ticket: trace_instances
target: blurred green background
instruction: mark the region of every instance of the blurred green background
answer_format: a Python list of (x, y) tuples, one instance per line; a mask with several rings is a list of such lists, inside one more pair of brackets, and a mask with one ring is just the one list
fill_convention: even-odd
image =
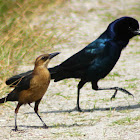
[[(54, 46), (64, 42), (67, 43), (70, 36), (69, 33), (73, 31), (73, 26), (69, 28), (69, 31), (61, 26), (53, 26), (57, 20), (54, 16), (62, 7), (68, 6), (67, 2), (68, 3), (72, 1), (69, 0), (0, 0), (0, 91), (1, 95), (0, 96), (9, 90), (5, 84), (5, 80), (9, 77), (19, 72), (17, 70), (20, 65), (25, 64), (29, 65), (33, 63), (38, 54), (44, 53), (52, 50)], [(104, 0), (96, 0), (98, 7), (93, 6), (89, 9), (88, 14), (92, 12), (96, 12), (97, 16), (101, 18), (103, 22), (107, 22), (108, 23), (119, 17), (126, 15), (131, 15), (135, 17), (140, 21), (140, 2), (138, 1), (130, 0), (127, 4), (126, 8), (126, 0), (119, 0), (119, 4), (114, 0), (102, 1)], [(48, 18), (45, 20), (41, 20), (38, 18), (39, 16), (45, 14)], [(63, 34), (58, 34), (59, 30), (64, 31), (62, 32), (67, 32), (68, 36), (63, 36)], [(75, 10), (74, 12), (78, 15), (83, 14), (84, 10), (80, 13)], [(76, 0), (80, 3), (85, 2), (82, 0)], [(45, 28), (45, 31), (43, 27), (47, 25), (49, 26)], [(109, 10), (112, 9), (112, 12)], [(94, 21), (94, 16), (93, 19)]]
[[(36, 53), (41, 52), (45, 52), (50, 49), (55, 45), (59, 43), (64, 40), (58, 37), (54, 36), (56, 31), (55, 32), (56, 29), (49, 28), (44, 30), (39, 24), (37, 26), (33, 26), (31, 25), (32, 19), (36, 18), (34, 17), (45, 13), (46, 12), (51, 15), (55, 10), (56, 7), (62, 6), (65, 1), (66, 0), (0, 0), (0, 72), (0, 88), (1, 92), (5, 91), (5, 85), (4, 83), (6, 79), (7, 78), (15, 73), (16, 73), (18, 67), (24, 63), (25, 63), (29, 64), (34, 62), (36, 60), (34, 60), (37, 55)], [(45, 33), (50, 32), (49, 36)], [(51, 22), (51, 19), (46, 22)], [(39, 23), (42, 24), (44, 23)]]

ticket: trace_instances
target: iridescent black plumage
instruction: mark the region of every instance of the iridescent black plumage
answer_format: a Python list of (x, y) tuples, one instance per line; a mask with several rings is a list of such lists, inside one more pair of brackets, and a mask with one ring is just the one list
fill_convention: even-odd
[[(132, 95), (131, 93), (124, 89), (116, 87), (110, 88), (98, 88), (97, 84), (99, 80), (103, 78), (112, 70), (119, 58), (121, 54), (121, 51), (126, 47), (129, 42), (130, 39), (135, 36), (140, 34), (139, 28), (139, 24), (137, 20), (131, 17), (122, 17), (110, 23), (105, 32), (102, 34), (94, 41), (88, 45), (83, 49), (66, 60), (59, 65), (49, 69), (49, 70), (51, 74), (51, 79), (54, 79), (55, 82), (68, 78), (77, 78), (81, 79), (81, 80), (78, 85), (77, 110), (78, 108), (79, 112), (81, 110), (79, 106), (79, 98), (80, 90), (86, 82), (91, 82), (92, 84), (92, 88), (95, 90), (115, 90), (115, 94), (111, 97), (114, 98), (117, 92), (117, 90), (119, 90), (127, 94)], [(27, 74), (31, 71), (12, 77), (6, 81), (6, 85), (7, 83), (9, 85), (22, 76)]]

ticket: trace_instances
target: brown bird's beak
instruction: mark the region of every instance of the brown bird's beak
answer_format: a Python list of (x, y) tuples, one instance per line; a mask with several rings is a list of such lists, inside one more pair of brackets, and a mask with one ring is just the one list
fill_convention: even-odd
[(60, 53), (61, 52), (55, 52), (57, 53), (53, 53), (49, 54), (49, 59), (51, 59)]

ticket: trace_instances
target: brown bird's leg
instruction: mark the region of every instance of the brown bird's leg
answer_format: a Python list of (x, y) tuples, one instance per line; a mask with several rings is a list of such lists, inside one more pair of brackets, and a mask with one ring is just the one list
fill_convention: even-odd
[(18, 103), (16, 108), (15, 111), (15, 129), (12, 130), (17, 131), (18, 130), (17, 127), (17, 114), (19, 109), (22, 104)]
[(44, 127), (47, 128), (48, 128), (48, 127), (42, 119), (40, 115), (38, 113), (38, 107), (40, 102), (42, 98), (40, 99), (39, 100), (35, 102), (35, 105), (34, 110), (37, 115), (42, 122)]
[(114, 99), (116, 95), (118, 90), (124, 92), (126, 94), (130, 95), (134, 97), (133, 94), (132, 94), (128, 91), (125, 89), (117, 87), (113, 87), (109, 88), (99, 88), (96, 90), (115, 90), (115, 92), (111, 98), (112, 101), (113, 97)]
[(32, 108), (33, 108), (31, 104), (29, 102), (28, 105)]

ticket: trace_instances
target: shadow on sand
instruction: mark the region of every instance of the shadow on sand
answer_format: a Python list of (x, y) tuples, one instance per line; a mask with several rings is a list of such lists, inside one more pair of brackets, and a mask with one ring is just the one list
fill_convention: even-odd
[[(111, 107), (107, 108), (100, 108), (86, 109), (82, 109), (82, 112), (86, 112), (101, 111), (106, 111), (111, 109), (112, 110), (120, 111), (123, 110), (128, 110), (140, 108), (140, 104), (134, 104), (136, 105), (123, 106), (113, 107), (109, 108)], [(68, 112), (69, 113), (74, 111), (78, 111), (75, 109), (70, 109), (68, 110), (55, 110), (43, 112), (39, 112), (42, 113), (64, 113)], [(27, 114), (34, 114), (34, 112), (27, 112), (29, 113), (24, 113)]]
[[(83, 124), (85, 123), (79, 124), (75, 123), (71, 124), (62, 124), (64, 123), (51, 126), (47, 126), (50, 128), (55, 128), (59, 127), (57, 128), (61, 127), (63, 128), (68, 127), (72, 127), (79, 126), (77, 127), (88, 126), (93, 126), (96, 122), (91, 123), (93, 124), (85, 124), (87, 123)], [(140, 108), (140, 104), (136, 104), (134, 105), (128, 106), (124, 106), (112, 107), (111, 109), (114, 110), (119, 111), (124, 110), (128, 110)], [(48, 130), (42, 126), (32, 126), (22, 125), (18, 125), (19, 131), (17, 132), (21, 132), (23, 131), (24, 133), (24, 130), (20, 130), (20, 126), (22, 128), (27, 128), (40, 129), (44, 129)], [(72, 110), (55, 110), (51, 111), (41, 112), (39, 113), (64, 113), (68, 112), (69, 113), (77, 110), (73, 109), (70, 109)], [(110, 108), (100, 108), (94, 109), (95, 108), (91, 109), (82, 109), (82, 112), (86, 112), (101, 111), (105, 111), (110, 110)], [(34, 112), (30, 112), (28, 113), (24, 113), (27, 114), (34, 114)], [(13, 126), (1, 126), (4, 127), (15, 127)]]

